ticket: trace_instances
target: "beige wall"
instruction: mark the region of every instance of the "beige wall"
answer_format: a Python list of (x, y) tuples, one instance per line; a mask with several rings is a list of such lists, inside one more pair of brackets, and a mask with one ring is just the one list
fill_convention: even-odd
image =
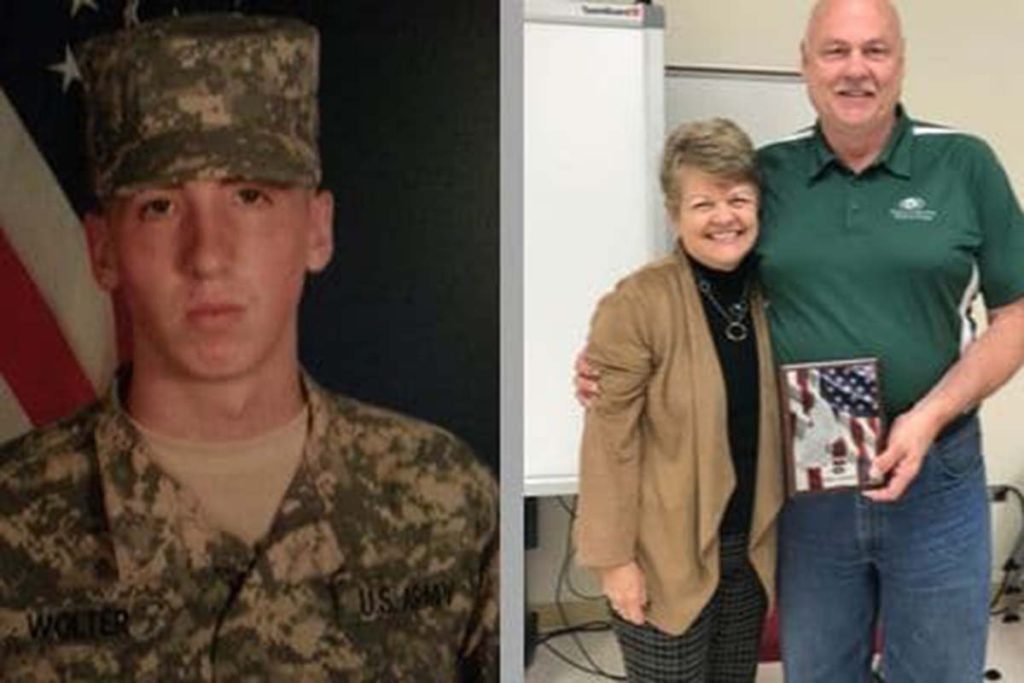
[(666, 15), (666, 65), (680, 65), (751, 66), (785, 69), (797, 69), (799, 64), (797, 49), (808, 9), (812, 4), (810, 0), (662, 0)]

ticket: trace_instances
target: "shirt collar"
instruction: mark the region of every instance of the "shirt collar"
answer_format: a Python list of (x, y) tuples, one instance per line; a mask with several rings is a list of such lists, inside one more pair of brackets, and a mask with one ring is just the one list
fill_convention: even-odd
[(213, 529), (206, 521), (197, 500), (156, 465), (146, 441), (134, 426), (118, 400), (119, 382), (113, 382), (95, 430), (96, 450), (103, 491), (103, 498), (119, 579), (127, 583), (148, 583), (170, 575), (185, 576), (199, 568), (239, 566), (249, 554), (246, 544), (230, 535)]
[[(257, 569), (269, 580), (294, 584), (316, 577), (325, 577), (336, 573), (346, 566), (346, 558), (353, 553), (350, 540), (363, 537), (356, 521), (351, 514), (339, 516), (335, 509), (337, 502), (366, 500), (366, 493), (357, 489), (348, 469), (345, 457), (338, 457), (338, 453), (350, 453), (355, 434), (351, 424), (339, 416), (334, 399), (309, 376), (303, 372), (302, 379), (304, 393), (308, 401), (310, 425), (301, 464), (286, 492), (265, 542), (266, 552), (258, 560)], [(330, 520), (340, 520), (342, 528), (339, 533)]]
[[(896, 111), (896, 120), (889, 138), (882, 152), (867, 170), (874, 168), (884, 168), (894, 175), (909, 178), (911, 170), (911, 156), (913, 140), (911, 119), (906, 115), (903, 105), (899, 104)], [(809, 162), (809, 180), (813, 181), (821, 177), (827, 168), (841, 165), (836, 156), (829, 146), (821, 130), (820, 121), (815, 126), (811, 143), (812, 147)]]
[[(239, 539), (207, 525), (197, 500), (155, 464), (145, 440), (134, 426), (117, 398), (124, 376), (108, 391), (95, 432), (97, 455), (103, 486), (103, 496), (119, 578), (126, 583), (152, 582), (169, 573), (182, 576), (204, 568), (224, 569), (245, 567), (251, 560), (254, 551)], [(278, 579), (293, 582), (334, 572), (342, 561), (342, 552), (331, 526), (326, 521), (332, 504), (325, 492), (346, 482), (345, 470), (324, 462), (325, 443), (330, 432), (332, 450), (351, 442), (332, 418), (329, 395), (303, 372), (302, 385), (309, 404), (310, 429), (299, 468), (286, 493), (269, 536), (260, 544), (268, 549), (261, 559), (262, 570)]]

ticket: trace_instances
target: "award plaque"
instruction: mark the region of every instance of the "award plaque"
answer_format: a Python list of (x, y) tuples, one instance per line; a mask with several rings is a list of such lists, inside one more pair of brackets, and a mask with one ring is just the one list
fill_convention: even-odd
[(871, 478), (869, 472), (872, 461), (884, 450), (885, 427), (881, 396), (881, 381), (878, 361), (874, 357), (858, 359), (781, 365), (780, 372), (781, 407), (787, 483), (790, 495), (836, 490), (876, 488), (885, 484), (885, 478)]

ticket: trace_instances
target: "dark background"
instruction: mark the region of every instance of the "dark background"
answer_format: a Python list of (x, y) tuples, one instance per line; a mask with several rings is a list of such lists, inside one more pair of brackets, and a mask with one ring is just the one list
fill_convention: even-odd
[(308, 18), (322, 30), (321, 102), (324, 185), (335, 194), (335, 254), (329, 269), (310, 280), (302, 310), (300, 339), (302, 359), (313, 375), (332, 389), (435, 422), (462, 436), (496, 472), (498, 463), (499, 249), (498, 0), (429, 1), (412, 3), (330, 2), (310, 3)]

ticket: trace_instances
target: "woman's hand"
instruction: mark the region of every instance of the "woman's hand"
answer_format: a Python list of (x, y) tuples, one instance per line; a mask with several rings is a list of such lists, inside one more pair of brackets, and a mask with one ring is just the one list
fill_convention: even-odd
[(602, 590), (609, 600), (614, 611), (625, 620), (641, 626), (645, 621), (644, 609), (647, 603), (647, 599), (644, 574), (635, 561), (626, 564), (601, 570)]

